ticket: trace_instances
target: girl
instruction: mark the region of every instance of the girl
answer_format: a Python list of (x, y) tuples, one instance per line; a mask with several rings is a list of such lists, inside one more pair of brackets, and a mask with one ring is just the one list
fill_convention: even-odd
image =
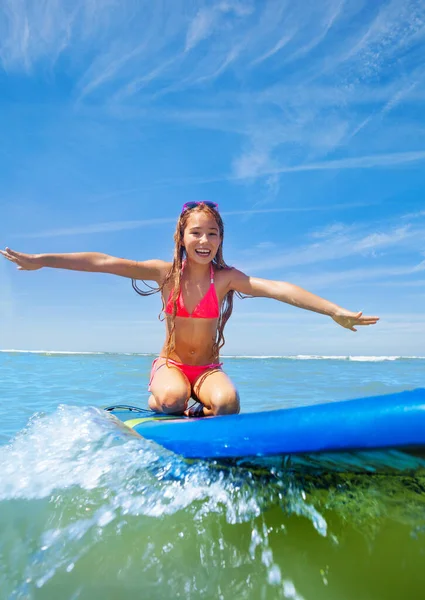
[[(347, 310), (290, 283), (253, 278), (226, 264), (223, 258), (224, 226), (216, 203), (204, 202), (186, 202), (179, 217), (174, 237), (175, 243), (173, 263), (155, 259), (141, 262), (123, 259), (99, 253), (45, 254), (24, 254), (7, 248), (0, 254), (17, 265), (19, 270), (34, 270), (44, 267), (50, 267), (92, 272), (103, 272), (131, 278), (135, 290), (142, 295), (161, 292), (166, 325), (166, 340), (158, 358), (153, 361), (149, 387), (149, 407), (157, 412), (202, 416), (238, 413), (240, 408), (238, 392), (221, 367), (219, 352), (225, 341), (223, 331), (232, 311), (234, 293), (254, 297), (268, 297), (329, 316), (342, 327), (355, 331), (355, 326), (376, 324), (378, 317), (367, 317)], [(157, 286), (145, 292), (138, 288), (135, 280), (147, 280), (156, 282)], [(187, 406), (191, 397), (198, 401), (193, 407)]]

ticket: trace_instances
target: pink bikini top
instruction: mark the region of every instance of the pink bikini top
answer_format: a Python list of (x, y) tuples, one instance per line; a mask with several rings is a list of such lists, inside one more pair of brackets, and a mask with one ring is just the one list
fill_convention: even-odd
[[(187, 310), (184, 303), (181, 289), (177, 300), (177, 309), (176, 316), (190, 318), (207, 318), (211, 319), (219, 317), (219, 305), (214, 283), (214, 271), (211, 263), (210, 268), (211, 284), (206, 294), (200, 301), (191, 314)], [(165, 312), (167, 314), (172, 315), (173, 311), (173, 305), (171, 300), (173, 293), (173, 289), (170, 294), (166, 305)]]

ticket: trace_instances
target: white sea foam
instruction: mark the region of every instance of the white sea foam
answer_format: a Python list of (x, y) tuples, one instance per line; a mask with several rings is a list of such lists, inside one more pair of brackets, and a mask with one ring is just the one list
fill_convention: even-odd
[[(222, 355), (222, 359), (236, 359), (241, 360), (245, 359), (254, 360), (268, 360), (272, 359), (283, 360), (334, 360), (360, 362), (375, 362), (405, 360), (425, 360), (425, 356), (368, 356), (358, 355), (360, 356), (340, 355)], [(47, 350), (29, 350), (7, 349), (0, 349), (0, 353), (23, 353), (53, 355), (101, 355), (124, 356), (156, 356), (156, 353), (117, 352), (99, 351), (69, 351)]]
[(153, 356), (153, 353), (143, 353), (121, 352), (95, 351), (75, 351), (43, 350), (30, 350), (8, 349), (0, 349), (0, 353), (22, 353), (37, 354), (60, 355), (111, 355), (134, 356)]
[(400, 360), (404, 358), (400, 356), (351, 356), (353, 357), (349, 357), (349, 360), (356, 362), (372, 362), (391, 361)]
[[(111, 415), (97, 409), (62, 405), (52, 414), (35, 416), (26, 428), (7, 445), (0, 448), (2, 475), (0, 482), (0, 499), (9, 510), (28, 510), (29, 501), (37, 500), (51, 516), (47, 520), (36, 508), (28, 535), (37, 537), (30, 539), (28, 554), (20, 540), (6, 558), (12, 570), (17, 555), (26, 566), (23, 575), (16, 569), (15, 586), (18, 590), (17, 598), (34, 598), (27, 592), (33, 588), (42, 588), (58, 572), (71, 571), (102, 539), (104, 532), (115, 531), (113, 541), (120, 538), (122, 530), (134, 516), (133, 523), (142, 537), (146, 534), (146, 524), (157, 518), (159, 522), (152, 531), (156, 533), (164, 518), (178, 513), (176, 523), (181, 521), (182, 511), (186, 511), (185, 525), (177, 525), (182, 534), (177, 539), (174, 525), (161, 553), (152, 553), (153, 544), (146, 542), (144, 558), (151, 555), (153, 562), (172, 550), (177, 558), (186, 546), (187, 523), (193, 524), (192, 531), (204, 530), (203, 521), (211, 519), (212, 514), (222, 515), (229, 524), (248, 523), (260, 517), (270, 501), (270, 493), (263, 494), (261, 481), (257, 485), (250, 474), (227, 468), (223, 470), (200, 462), (189, 464), (178, 456), (153, 443), (125, 432)], [(264, 560), (269, 585), (281, 585), (280, 571), (266, 537), (259, 540), (259, 552), (270, 560)], [(306, 515), (317, 528), (317, 517), (312, 514), (301, 495), (293, 495), (286, 499), (287, 512)], [(202, 536), (201, 552), (206, 556), (216, 545), (210, 544), (208, 536)], [(142, 566), (148, 575), (150, 564), (144, 560)], [(19, 515), (16, 521), (26, 523), (25, 516)], [(234, 557), (235, 548), (232, 542), (229, 547)], [(245, 557), (241, 549), (240, 565)], [(2, 527), (8, 518), (3, 516)]]
[(41, 354), (47, 354), (52, 355), (50, 354), (73, 355), (80, 355), (80, 354), (84, 355), (88, 354), (97, 355), (109, 354), (105, 352), (95, 351), (59, 351), (53, 350), (55, 351), (49, 350), (27, 350), (7, 349), (0, 350), (0, 351), (0, 352), (7, 353), (18, 353)]
[(238, 359), (263, 360), (267, 359), (290, 360), (335, 360), (346, 361), (369, 362), (393, 361), (396, 360), (425, 360), (425, 357), (417, 356), (353, 356), (345, 355), (347, 356), (327, 355), (247, 355), (243, 356), (235, 355), (229, 355), (222, 358), (231, 359)]

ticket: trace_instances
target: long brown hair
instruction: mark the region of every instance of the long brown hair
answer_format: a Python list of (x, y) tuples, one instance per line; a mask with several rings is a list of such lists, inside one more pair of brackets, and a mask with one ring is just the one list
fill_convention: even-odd
[[(218, 211), (205, 204), (201, 203), (192, 208), (184, 210), (179, 216), (174, 235), (175, 246), (172, 266), (163, 283), (157, 287), (153, 287), (143, 281), (148, 290), (143, 290), (138, 287), (136, 281), (132, 280), (133, 289), (142, 296), (148, 296), (161, 291), (162, 297), (162, 307), (159, 317), (162, 321), (162, 315), (165, 311), (165, 307), (163, 291), (165, 286), (171, 284), (172, 288), (171, 302), (173, 307), (168, 338), (166, 344), (166, 357), (168, 358), (175, 348), (175, 322), (177, 310), (177, 301), (180, 291), (183, 263), (186, 253), (183, 243), (183, 237), (189, 216), (196, 212), (202, 212), (214, 218), (219, 229), (221, 241), (215, 257), (212, 261), (213, 267), (217, 270), (232, 268), (225, 263), (223, 256), (224, 224)], [(213, 347), (213, 353), (218, 359), (219, 351), (225, 345), (224, 328), (232, 313), (234, 293), (231, 289), (225, 296), (221, 305), (217, 328), (216, 336)], [(243, 296), (236, 292), (239, 297)]]

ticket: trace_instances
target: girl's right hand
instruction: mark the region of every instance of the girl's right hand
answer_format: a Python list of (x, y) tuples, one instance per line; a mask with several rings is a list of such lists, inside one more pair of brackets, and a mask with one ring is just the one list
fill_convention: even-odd
[(7, 259), (12, 262), (16, 264), (18, 270), (36, 270), (42, 268), (43, 266), (41, 258), (39, 255), (31, 254), (27, 254), (11, 250), (11, 249), (6, 247), (5, 250), (0, 250), (0, 253)]

